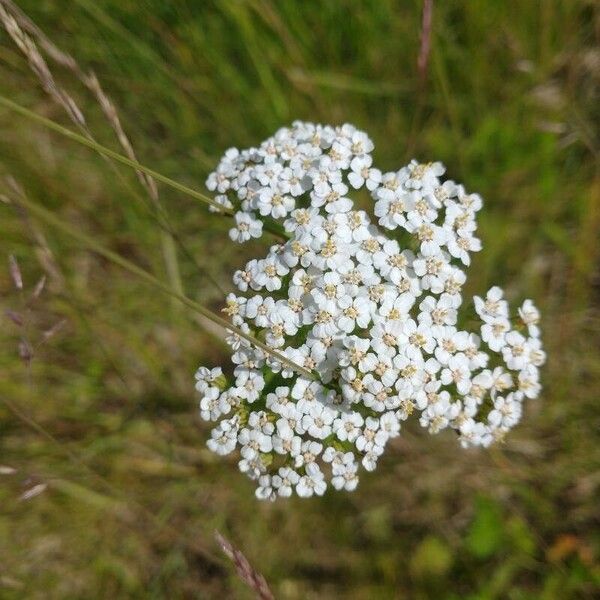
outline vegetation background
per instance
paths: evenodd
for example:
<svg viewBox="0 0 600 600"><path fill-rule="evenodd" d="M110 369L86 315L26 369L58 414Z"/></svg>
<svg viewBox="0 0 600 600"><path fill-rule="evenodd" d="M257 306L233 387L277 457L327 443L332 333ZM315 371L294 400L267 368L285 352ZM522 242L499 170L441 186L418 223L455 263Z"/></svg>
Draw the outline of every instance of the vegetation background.
<svg viewBox="0 0 600 600"><path fill-rule="evenodd" d="M344 598L542 599L595 598L599 590L600 386L600 199L598 117L600 73L600 13L594 0L436 2L434 6L430 56L425 79L417 71L423 3L414 1L183 0L17 0L54 43L77 58L84 70L93 69L117 107L141 162L198 190L226 147L254 145L293 119L355 124L373 136L377 165L394 170L412 157L445 162L450 176L485 198L479 229L485 247L470 269L469 293L480 293L498 282L515 301L530 296L541 306L548 361L543 374L545 390L539 401L529 402L522 423L500 447L462 451L451 432L432 437L409 425L374 474L365 475L354 494L328 492L323 498L260 503L234 463L213 457L204 447L209 428L198 419L192 378L197 365L227 362L227 353L212 329L172 300L15 206L15 179L23 194L115 251L177 286L177 270L186 294L218 311L235 267L265 248L264 241L240 248L227 239L228 222L192 199L161 185L160 198L172 227L197 264L165 241L132 170L118 167L118 176L99 155L0 108L0 260L0 295L0 598L252 598L212 537L217 528L264 574L277 599ZM0 94L72 128L62 108L50 99L5 31L0 28ZM49 62L57 80L84 110L90 130L99 141L121 151L97 102L68 70ZM17 258L26 287L19 293L9 275L8 254ZM48 283L36 301L26 300L43 273ZM52 336L42 333L65 320ZM34 350L30 361L23 336Z"/></svg>

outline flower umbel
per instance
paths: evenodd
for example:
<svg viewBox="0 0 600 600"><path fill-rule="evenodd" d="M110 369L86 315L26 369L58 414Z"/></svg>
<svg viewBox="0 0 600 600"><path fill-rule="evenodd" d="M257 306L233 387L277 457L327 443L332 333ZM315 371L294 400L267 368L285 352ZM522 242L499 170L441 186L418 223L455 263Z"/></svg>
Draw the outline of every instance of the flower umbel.
<svg viewBox="0 0 600 600"><path fill-rule="evenodd" d="M290 238L270 248L266 258L251 260L232 277L240 294L229 294L225 310L232 322L317 376L317 381L306 378L240 337L232 337L233 378L228 385L220 369L200 368L196 376L201 418L218 422L207 446L221 456L240 448L240 470L257 482L257 498L322 495L329 484L337 490L356 489L360 467L373 471L389 440L399 435L402 422L413 416L433 435L449 427L457 432L462 446L486 446L501 438L521 419L523 401L540 395L539 369L546 358L540 342L539 313L531 300L526 300L513 320L501 288L493 287L484 298L474 297L474 309L481 320L480 335L459 329L462 290L471 253L481 249L475 214L483 207L480 195L467 193L462 185L440 179L445 170L441 163L411 163L396 172L382 173L371 165L373 144L366 134L347 124L337 128L296 121L290 128L283 128L257 148L228 150L206 185L220 195L219 202L237 210L231 238L240 243L262 235L264 219L279 221ZM349 192L364 188L373 197L375 224L364 210L355 210Z"/></svg>

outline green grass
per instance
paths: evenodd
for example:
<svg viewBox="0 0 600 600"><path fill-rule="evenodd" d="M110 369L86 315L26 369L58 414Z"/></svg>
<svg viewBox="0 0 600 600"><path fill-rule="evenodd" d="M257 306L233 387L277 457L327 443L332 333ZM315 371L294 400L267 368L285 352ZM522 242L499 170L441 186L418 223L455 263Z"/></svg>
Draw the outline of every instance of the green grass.
<svg viewBox="0 0 600 600"><path fill-rule="evenodd" d="M0 329L0 394L51 433L58 445L26 425L0 402L0 464L18 469L14 475L0 475L0 598L252 598L221 557L211 532L220 529L266 577L278 598L411 598L543 600L594 597L600 585L600 535L597 518L600 472L598 397L600 390L600 185L598 177L598 9L588 0L436 2L428 85L419 101L417 74L421 3L384 0L345 1L239 0L166 2L158 0L21 0L19 4L55 43L97 74L117 106L141 163L202 192L204 179L226 147L253 145L295 118L331 123L351 122L368 131L376 144L375 160L384 170L398 167L412 157L445 162L450 176L485 197L479 228L484 246L470 270L469 293L479 293L498 282L514 300L532 296L541 307L548 358L541 400L528 403L523 421L502 446L485 451L462 451L451 434L432 437L409 426L375 473L363 477L358 492L264 505L253 500L252 487L233 462L214 458L203 446L209 429L197 419L192 383L196 366L224 362L228 353L191 313L122 270L34 219L24 222L9 205L0 204L0 290L2 309L22 310L22 300L9 279L7 256L16 255L29 290L48 268L49 283L27 319L30 339L64 317L67 325L39 349L28 370L18 356L19 329L6 317ZM29 198L166 281L160 230L144 202L129 193L138 184L132 171L119 167L128 187L97 154L0 109L0 174L14 176ZM217 311L230 282L231 271L265 245L234 246L227 239L228 223L193 199L161 185L161 200L172 224L201 269L177 251L186 294ZM4 30L0 32L0 93L71 128L61 109L48 99ZM119 149L97 105L66 70L54 73L85 110L92 132L101 143ZM20 495L40 481L48 486L42 494L23 502ZM42 234L54 259L39 249Z"/></svg>

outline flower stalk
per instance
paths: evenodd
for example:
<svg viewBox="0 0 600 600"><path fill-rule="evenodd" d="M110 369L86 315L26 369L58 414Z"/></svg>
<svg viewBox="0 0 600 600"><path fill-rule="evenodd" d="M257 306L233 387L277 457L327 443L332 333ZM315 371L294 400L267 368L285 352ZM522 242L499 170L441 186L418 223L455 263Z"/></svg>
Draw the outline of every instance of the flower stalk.
<svg viewBox="0 0 600 600"><path fill-rule="evenodd" d="M230 331L251 343L301 375L312 380L317 380L317 375L297 364L279 352L271 348L266 344L188 297L174 290L149 272L102 245L83 232L62 221L50 211L25 197L21 197L19 201L33 214L49 225L65 233L79 242L86 247L126 270L185 305L226 330Z"/></svg>

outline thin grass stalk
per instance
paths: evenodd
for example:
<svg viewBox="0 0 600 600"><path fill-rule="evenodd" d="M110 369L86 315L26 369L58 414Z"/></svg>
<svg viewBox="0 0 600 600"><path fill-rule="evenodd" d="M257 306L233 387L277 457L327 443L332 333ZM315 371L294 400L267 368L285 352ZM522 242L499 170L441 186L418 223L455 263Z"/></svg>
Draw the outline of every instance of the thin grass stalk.
<svg viewBox="0 0 600 600"><path fill-rule="evenodd" d="M174 189L216 208L218 213L222 213L230 217L234 216L234 211L219 204L207 196L187 186L165 176L154 170L124 156L63 126L32 111L12 101L4 96L0 95L0 105L42 125L50 130L90 148L102 155L108 156L118 162L151 175L155 179ZM265 221L264 226L265 230L282 239L289 239L280 223Z"/></svg>
<svg viewBox="0 0 600 600"><path fill-rule="evenodd" d="M53 131L78 143L94 150L100 154L111 158L120 163L145 173L168 186L211 206L220 212L231 215L233 211L219 204L207 196L183 184L171 179L140 163L116 152L63 126L32 111L0 95L0 105L36 122Z"/></svg>
<svg viewBox="0 0 600 600"><path fill-rule="evenodd" d="M277 360L291 368L303 376L314 380L318 380L317 376L312 372L297 364L279 352L271 348L265 343L254 337L190 298L173 290L170 286L159 280L155 276L116 253L106 248L78 229L62 221L50 211L22 196L20 201L28 210L49 225L67 234L89 249L97 253L160 290L226 330L230 331L263 350Z"/></svg>

